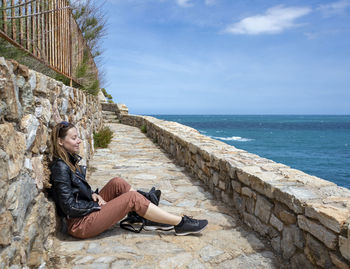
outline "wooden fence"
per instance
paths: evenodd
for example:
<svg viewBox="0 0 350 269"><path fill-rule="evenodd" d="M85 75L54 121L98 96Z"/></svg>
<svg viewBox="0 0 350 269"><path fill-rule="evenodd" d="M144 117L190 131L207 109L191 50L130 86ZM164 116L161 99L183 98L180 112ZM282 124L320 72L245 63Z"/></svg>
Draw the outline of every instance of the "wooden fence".
<svg viewBox="0 0 350 269"><path fill-rule="evenodd" d="M84 51L88 53L89 62L97 75L97 68L80 30L72 14L72 11L67 0L0 0L0 36L16 46L27 52L50 68L76 82L79 84L79 79L75 77L74 70L83 62Z"/></svg>

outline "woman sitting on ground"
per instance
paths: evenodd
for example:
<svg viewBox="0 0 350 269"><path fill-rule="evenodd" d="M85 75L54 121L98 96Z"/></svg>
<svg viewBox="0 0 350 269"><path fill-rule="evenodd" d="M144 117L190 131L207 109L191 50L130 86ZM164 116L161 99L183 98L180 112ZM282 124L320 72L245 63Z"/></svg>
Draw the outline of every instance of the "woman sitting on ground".
<svg viewBox="0 0 350 269"><path fill-rule="evenodd" d="M186 216L182 217L171 214L163 210L149 201L141 194L136 191L123 179L116 177L112 179L103 187L99 193L97 191L93 192L90 187L85 178L85 169L78 165L81 158L78 154L80 141L77 130L73 124L63 121L55 126L52 131L53 160L50 166L51 172L52 193L59 215L66 218L69 234L78 238L89 238L97 235L108 229L121 220L130 212L134 211L139 215L147 220L144 228L154 229L169 230L174 228L176 235L184 235L198 233L205 229L208 223L208 220L198 220L190 218Z"/></svg>

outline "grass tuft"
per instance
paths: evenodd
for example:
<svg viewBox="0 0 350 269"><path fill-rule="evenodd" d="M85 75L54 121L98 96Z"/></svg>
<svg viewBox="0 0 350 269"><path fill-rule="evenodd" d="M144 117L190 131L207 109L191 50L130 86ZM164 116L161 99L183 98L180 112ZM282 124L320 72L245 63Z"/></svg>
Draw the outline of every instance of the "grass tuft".
<svg viewBox="0 0 350 269"><path fill-rule="evenodd" d="M94 139L94 147L97 148L107 148L113 136L113 133L109 127L105 127L100 130L101 131L96 132L95 131L93 135Z"/></svg>

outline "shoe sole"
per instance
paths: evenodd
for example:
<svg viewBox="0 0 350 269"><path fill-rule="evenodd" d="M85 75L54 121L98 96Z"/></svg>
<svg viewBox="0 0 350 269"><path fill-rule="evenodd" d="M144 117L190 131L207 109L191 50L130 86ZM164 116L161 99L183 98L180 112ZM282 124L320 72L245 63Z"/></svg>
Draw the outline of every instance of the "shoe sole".
<svg viewBox="0 0 350 269"><path fill-rule="evenodd" d="M190 231L182 233L177 233L175 230L175 234L180 236L192 234L196 234L201 232L206 229L208 225L204 226L201 230L195 231Z"/></svg>
<svg viewBox="0 0 350 269"><path fill-rule="evenodd" d="M165 227L153 226L145 226L142 228L146 231L155 231L159 230L164 231L169 231L175 228L174 227L174 226Z"/></svg>

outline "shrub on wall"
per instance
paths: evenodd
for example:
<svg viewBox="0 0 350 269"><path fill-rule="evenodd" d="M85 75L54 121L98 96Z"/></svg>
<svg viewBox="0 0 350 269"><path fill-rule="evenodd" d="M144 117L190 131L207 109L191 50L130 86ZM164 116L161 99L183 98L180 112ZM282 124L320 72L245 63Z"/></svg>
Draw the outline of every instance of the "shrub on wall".
<svg viewBox="0 0 350 269"><path fill-rule="evenodd" d="M94 140L94 147L97 148L107 148L113 136L113 134L112 130L108 127L104 127L98 132L94 132L94 136L93 134Z"/></svg>

